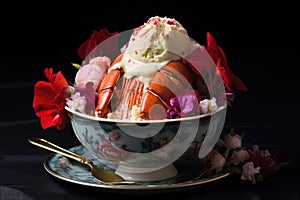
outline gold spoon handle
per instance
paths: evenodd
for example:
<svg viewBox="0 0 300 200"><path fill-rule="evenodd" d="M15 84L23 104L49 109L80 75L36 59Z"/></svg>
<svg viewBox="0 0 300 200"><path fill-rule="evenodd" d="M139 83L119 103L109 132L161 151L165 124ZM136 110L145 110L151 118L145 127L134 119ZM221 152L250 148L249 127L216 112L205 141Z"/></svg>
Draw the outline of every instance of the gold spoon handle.
<svg viewBox="0 0 300 200"><path fill-rule="evenodd" d="M60 154L64 156L75 160L90 167L92 171L91 172L94 177L103 183L110 184L133 184L137 182L133 181L126 181L120 176L110 171L106 171L99 168L94 165L91 160L74 153L56 145L44 139L38 138L32 138L27 140L30 142L30 143L50 151Z"/></svg>
<svg viewBox="0 0 300 200"><path fill-rule="evenodd" d="M81 163L85 164L89 164L90 162L91 161L74 153L56 145L44 139L38 138L31 138L27 140L30 142L30 143L45 149L49 150L67 157L75 160Z"/></svg>

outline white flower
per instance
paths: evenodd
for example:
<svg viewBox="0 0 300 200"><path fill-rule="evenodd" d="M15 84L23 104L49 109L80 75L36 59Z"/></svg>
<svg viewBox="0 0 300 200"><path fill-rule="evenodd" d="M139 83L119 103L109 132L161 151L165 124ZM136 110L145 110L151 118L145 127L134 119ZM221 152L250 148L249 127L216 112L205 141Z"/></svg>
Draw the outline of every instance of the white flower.
<svg viewBox="0 0 300 200"><path fill-rule="evenodd" d="M241 179L244 180L249 180L253 182L254 183L256 182L255 178L255 174L260 173L260 167L258 167L254 168L254 166L253 162L249 162L245 163L242 167L243 171L242 172Z"/></svg>
<svg viewBox="0 0 300 200"><path fill-rule="evenodd" d="M218 107L216 102L216 98L214 97L211 99L205 99L201 101L200 102L200 113L203 114L217 110Z"/></svg>
<svg viewBox="0 0 300 200"><path fill-rule="evenodd" d="M82 97L79 92L76 92L72 97L72 99L67 99L66 103L68 107L73 108L71 109L76 110L82 113L85 113L85 108L86 102L85 97Z"/></svg>

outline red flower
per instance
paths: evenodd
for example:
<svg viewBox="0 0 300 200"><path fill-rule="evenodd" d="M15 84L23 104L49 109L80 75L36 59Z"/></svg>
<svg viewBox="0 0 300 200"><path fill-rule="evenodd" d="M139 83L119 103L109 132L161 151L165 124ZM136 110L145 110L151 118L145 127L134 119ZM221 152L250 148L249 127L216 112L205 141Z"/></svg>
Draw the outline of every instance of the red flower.
<svg viewBox="0 0 300 200"><path fill-rule="evenodd" d="M112 36L118 33L119 32L114 32L112 33L110 32L106 29L102 29L98 31L94 31L93 33L88 40L82 43L77 50L79 57L83 60L93 51L96 51L95 48L96 47L102 42ZM93 52L94 55L95 52Z"/></svg>
<svg viewBox="0 0 300 200"><path fill-rule="evenodd" d="M262 176L266 176L270 174L279 168L279 164L276 161L276 155L274 154L270 154L268 150L260 150L258 145L253 145L253 150L248 150L249 156L250 156L249 160L253 162L255 167L260 167L260 172Z"/></svg>
<svg viewBox="0 0 300 200"><path fill-rule="evenodd" d="M239 91L246 91L247 89L243 82L234 74L228 66L228 63L225 54L223 50L220 46L217 45L216 40L212 37L210 33L208 31L207 36L207 45L206 49L215 63L218 70L223 80L225 86L226 92L232 93L234 94Z"/></svg>
<svg viewBox="0 0 300 200"><path fill-rule="evenodd" d="M35 84L34 89L33 108L36 114L41 120L41 125L43 129L46 129L53 126L56 126L57 130L62 130L65 126L68 118L66 113L64 109L66 102L65 97L65 91L68 86L68 84L64 76L59 71L57 74L53 74L53 68L46 68L44 72L45 76L48 78L49 82L43 81L39 81Z"/></svg>

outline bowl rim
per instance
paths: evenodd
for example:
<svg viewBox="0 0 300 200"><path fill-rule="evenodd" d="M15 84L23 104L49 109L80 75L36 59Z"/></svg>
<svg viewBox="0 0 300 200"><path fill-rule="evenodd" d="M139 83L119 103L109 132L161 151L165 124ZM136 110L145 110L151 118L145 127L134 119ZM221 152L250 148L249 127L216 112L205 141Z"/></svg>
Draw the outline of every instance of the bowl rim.
<svg viewBox="0 0 300 200"><path fill-rule="evenodd" d="M161 123L172 122L187 121L194 120L211 116L221 111L226 109L227 106L225 105L223 106L219 106L215 111L199 115L188 117L179 118L173 119L151 120L133 120L111 119L98 117L96 116L97 115L93 116L87 114L81 113L67 106L65 106L65 110L70 114L75 115L82 118L95 121L111 122L116 123L126 123L139 124L143 123L147 124L152 123Z"/></svg>

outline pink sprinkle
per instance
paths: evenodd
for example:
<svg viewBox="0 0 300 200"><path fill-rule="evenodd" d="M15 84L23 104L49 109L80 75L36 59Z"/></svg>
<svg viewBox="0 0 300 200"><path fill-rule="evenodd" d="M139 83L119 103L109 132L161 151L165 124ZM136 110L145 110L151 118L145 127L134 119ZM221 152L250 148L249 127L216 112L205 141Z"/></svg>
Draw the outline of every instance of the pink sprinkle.
<svg viewBox="0 0 300 200"><path fill-rule="evenodd" d="M175 25L175 21L173 20L169 20L168 19L167 24L171 25Z"/></svg>

